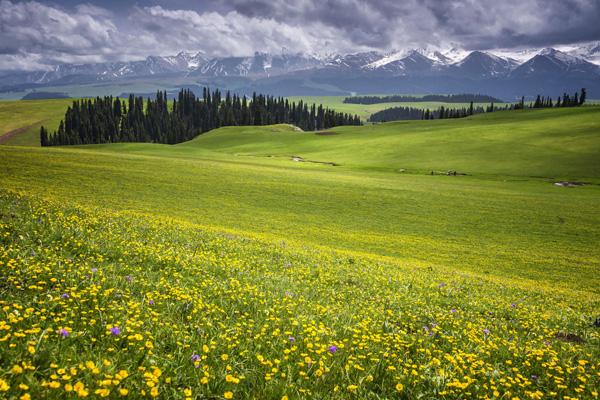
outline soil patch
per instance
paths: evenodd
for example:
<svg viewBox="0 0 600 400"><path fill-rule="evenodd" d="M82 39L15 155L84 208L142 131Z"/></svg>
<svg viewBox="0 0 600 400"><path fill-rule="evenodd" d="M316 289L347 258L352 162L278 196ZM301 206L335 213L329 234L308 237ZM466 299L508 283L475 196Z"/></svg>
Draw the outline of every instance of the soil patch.
<svg viewBox="0 0 600 400"><path fill-rule="evenodd" d="M565 187L578 187L586 185L587 184L583 182L565 181L554 182L554 186Z"/></svg>
<svg viewBox="0 0 600 400"><path fill-rule="evenodd" d="M307 160L300 156L292 156L291 159L292 161L297 162L304 162L321 164L333 166L337 166L340 165L333 162L319 161L311 160Z"/></svg>

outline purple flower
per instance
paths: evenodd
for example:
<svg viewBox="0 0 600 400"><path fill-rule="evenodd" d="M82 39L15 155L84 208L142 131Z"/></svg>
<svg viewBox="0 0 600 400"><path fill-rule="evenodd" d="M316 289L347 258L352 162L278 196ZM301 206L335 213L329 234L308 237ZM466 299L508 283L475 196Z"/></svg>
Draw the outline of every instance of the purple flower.
<svg viewBox="0 0 600 400"><path fill-rule="evenodd" d="M201 356L197 354L193 354L191 357L192 362L195 362L200 361L201 357Z"/></svg>
<svg viewBox="0 0 600 400"><path fill-rule="evenodd" d="M451 310L452 313L456 313L458 311L454 308L452 309Z"/></svg>
<svg viewBox="0 0 600 400"><path fill-rule="evenodd" d="M517 304L513 302L512 304L511 302L511 308L516 308L517 306Z"/></svg>
<svg viewBox="0 0 600 400"><path fill-rule="evenodd" d="M289 335L288 340L293 343L294 341L295 343L295 338L292 336L290 336Z"/></svg>
<svg viewBox="0 0 600 400"><path fill-rule="evenodd" d="M338 351L338 347L336 345L332 345L328 347L328 351L333 354L334 354Z"/></svg>
<svg viewBox="0 0 600 400"><path fill-rule="evenodd" d="M446 286L446 283L441 283L437 286L440 288L442 288Z"/></svg>
<svg viewBox="0 0 600 400"><path fill-rule="evenodd" d="M60 297L64 299L66 299L70 298L70 295L67 293L63 293Z"/></svg>
<svg viewBox="0 0 600 400"><path fill-rule="evenodd" d="M538 378L538 376L536 375L531 375L531 379L533 380L537 380Z"/></svg>
<svg viewBox="0 0 600 400"><path fill-rule="evenodd" d="M110 331L111 335L116 336L118 336L121 332L119 327L114 326L110 328Z"/></svg>
<svg viewBox="0 0 600 400"><path fill-rule="evenodd" d="M98 269L94 267L94 268L91 269L92 274L93 273L95 273L99 270Z"/></svg>
<svg viewBox="0 0 600 400"><path fill-rule="evenodd" d="M127 275L129 276L125 276L125 278L128 282L132 282L133 278L131 275Z"/></svg>
<svg viewBox="0 0 600 400"><path fill-rule="evenodd" d="M69 331L63 328L62 328L59 330L59 334L64 338L68 337L69 335Z"/></svg>
<svg viewBox="0 0 600 400"><path fill-rule="evenodd" d="M148 304L150 305L154 305L155 304L154 300L149 300Z"/></svg>
<svg viewBox="0 0 600 400"><path fill-rule="evenodd" d="M489 335L490 333L489 329L487 328L486 327L483 331L483 332L485 335Z"/></svg>

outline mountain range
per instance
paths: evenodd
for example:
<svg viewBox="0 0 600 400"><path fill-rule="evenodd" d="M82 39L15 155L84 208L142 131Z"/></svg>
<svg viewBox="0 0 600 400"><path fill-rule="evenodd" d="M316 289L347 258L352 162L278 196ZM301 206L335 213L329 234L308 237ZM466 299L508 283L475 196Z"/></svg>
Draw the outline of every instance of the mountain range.
<svg viewBox="0 0 600 400"><path fill-rule="evenodd" d="M174 56L150 56L140 61L87 64L61 64L45 71L0 71L0 91L39 90L43 88L116 82L120 83L136 80L167 82L171 79L191 85L208 85L245 92L256 90L279 95L309 95L367 93L446 93L472 92L483 93L511 100L522 95L530 96L540 94L557 96L564 91L573 91L585 86L591 95L600 96L600 42L558 49L553 48L490 52L478 51L470 52L454 48L445 51L425 48L383 53L373 51L350 54L333 54L322 56L301 53L291 54L277 54L257 53L251 56L210 58L200 52L196 54L181 52Z"/></svg>

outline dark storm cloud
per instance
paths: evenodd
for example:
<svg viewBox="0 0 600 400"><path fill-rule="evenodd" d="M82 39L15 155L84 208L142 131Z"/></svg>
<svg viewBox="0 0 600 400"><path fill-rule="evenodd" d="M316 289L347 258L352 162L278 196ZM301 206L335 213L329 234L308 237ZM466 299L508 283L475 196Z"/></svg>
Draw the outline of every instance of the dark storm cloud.
<svg viewBox="0 0 600 400"><path fill-rule="evenodd" d="M297 23L320 21L347 33L358 43L383 47L397 46L403 40L411 43L454 42L468 48L492 49L491 48L568 43L600 39L600 1L594 0L409 0L402 1L392 0L285 0L279 1L257 0L225 0L229 7L249 16L269 15L281 20ZM396 35L400 29L401 37Z"/></svg>
<svg viewBox="0 0 600 400"><path fill-rule="evenodd" d="M308 0L214 0L196 1L174 0L110 0L93 2L76 0L30 1L0 0L0 68L34 68L59 62L90 62L140 58L150 54L173 54L181 50L204 51L207 56L244 55L257 51L279 51L284 48L290 51L339 52L398 49L428 45L443 46L453 45L469 49L487 49L555 45L600 39L600 0L592 0Z"/></svg>

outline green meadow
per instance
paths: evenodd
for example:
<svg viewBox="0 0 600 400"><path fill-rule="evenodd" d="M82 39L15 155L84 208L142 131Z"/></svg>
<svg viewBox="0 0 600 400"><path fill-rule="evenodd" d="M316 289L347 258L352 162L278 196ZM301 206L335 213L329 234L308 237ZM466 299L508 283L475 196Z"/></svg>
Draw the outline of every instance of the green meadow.
<svg viewBox="0 0 600 400"><path fill-rule="evenodd" d="M10 314L12 299L20 298L22 308L31 307L30 317L11 322L30 341L48 332L29 356L27 340L14 339L14 349L0 344L1 368L11 369L9 358L28 360L36 372L6 373L1 377L15 399L22 381L39 397L69 398L87 391L90 397L117 396L123 388L133 398L448 398L597 398L600 332L594 325L600 301L600 106L574 108L499 112L453 120L409 121L330 129L325 132L301 132L288 125L220 128L178 145L127 143L73 147L34 148L33 133L15 137L32 146L0 146L0 236L4 286L0 302ZM21 127L49 117L62 100L38 107L49 112L24 117ZM66 386L57 369L75 367L79 390ZM310 99L346 111L366 115L374 109L339 106L339 99ZM20 126L3 115L1 132ZM46 322L34 321L39 310L53 310ZM129 336L118 338L110 328L127 326ZM0 102L6 116L22 105ZM107 385L94 376L94 367L109 377ZM73 339L70 353L55 351ZM554 185L560 181L577 182L573 188ZM81 368L89 357L95 365ZM93 312L94 303L107 314ZM104 275L89 275L92 268ZM62 292L72 293L68 303Z"/></svg>

